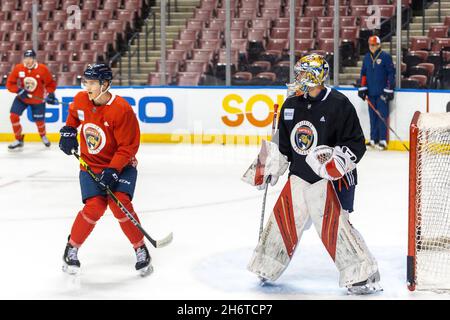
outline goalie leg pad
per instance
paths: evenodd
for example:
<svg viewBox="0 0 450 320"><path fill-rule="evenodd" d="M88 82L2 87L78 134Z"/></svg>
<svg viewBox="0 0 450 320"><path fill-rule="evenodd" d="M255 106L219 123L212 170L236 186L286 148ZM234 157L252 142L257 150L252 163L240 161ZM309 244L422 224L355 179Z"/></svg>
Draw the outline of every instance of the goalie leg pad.
<svg viewBox="0 0 450 320"><path fill-rule="evenodd" d="M288 265L291 260L303 231L311 225L309 215L302 195L303 191L309 184L295 176L291 176L284 187L277 201L264 229L259 242L248 265L248 269L252 272L268 280L274 281L279 278Z"/></svg>
<svg viewBox="0 0 450 320"><path fill-rule="evenodd" d="M367 280L369 277L378 272L377 264L375 260L358 231L352 226L349 220L348 212L342 209L332 183L326 180L322 180L310 186L304 193L306 202L314 225L326 249L335 263L340 273L339 285L343 287Z"/></svg>

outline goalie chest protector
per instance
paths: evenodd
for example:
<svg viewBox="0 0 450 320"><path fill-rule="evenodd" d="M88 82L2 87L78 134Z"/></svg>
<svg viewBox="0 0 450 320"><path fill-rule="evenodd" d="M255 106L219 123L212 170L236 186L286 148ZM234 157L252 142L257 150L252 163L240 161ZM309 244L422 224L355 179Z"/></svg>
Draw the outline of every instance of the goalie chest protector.
<svg viewBox="0 0 450 320"><path fill-rule="evenodd" d="M355 108L346 96L334 89L326 88L316 97L294 96L285 100L281 110L279 124L279 146L280 152L287 156L290 163L290 174L293 174L310 183L314 183L322 179L314 173L305 160L307 154L317 146L326 145L331 147L340 146L348 146L357 158L356 163L360 160L366 151L364 135ZM356 170L353 170L354 184L356 184Z"/></svg>

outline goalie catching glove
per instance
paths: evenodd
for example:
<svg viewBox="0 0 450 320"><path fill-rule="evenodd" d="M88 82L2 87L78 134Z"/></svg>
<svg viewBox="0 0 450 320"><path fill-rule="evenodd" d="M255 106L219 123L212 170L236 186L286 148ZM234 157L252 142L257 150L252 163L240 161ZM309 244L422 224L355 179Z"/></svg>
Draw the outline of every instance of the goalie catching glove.
<svg viewBox="0 0 450 320"><path fill-rule="evenodd" d="M262 146L257 158L251 165L244 174L242 178L243 181L257 187L259 190L264 189L270 176L270 183L272 186L276 184L279 177L285 173L289 165L287 157L280 153L277 144L266 140L262 140Z"/></svg>
<svg viewBox="0 0 450 320"><path fill-rule="evenodd" d="M343 177L347 173L355 169L356 165L355 161L357 159L353 152L346 146L341 147L337 146L334 148L324 145L318 146L309 153L306 158L306 161L315 173L322 178L329 180L337 180Z"/></svg>

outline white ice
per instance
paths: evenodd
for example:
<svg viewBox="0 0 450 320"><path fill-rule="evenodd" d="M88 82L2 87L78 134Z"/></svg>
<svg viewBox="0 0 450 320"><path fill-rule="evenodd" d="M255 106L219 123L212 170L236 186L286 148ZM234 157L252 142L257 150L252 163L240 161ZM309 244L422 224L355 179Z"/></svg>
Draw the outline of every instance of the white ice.
<svg viewBox="0 0 450 320"><path fill-rule="evenodd" d="M42 144L26 143L23 152L9 153L4 142L0 147L0 299L449 299L450 295L427 292L409 292L406 287L408 156L405 152L368 152L359 165L359 182L355 203L355 213L351 214L351 221L362 234L379 264L383 293L361 297L347 296L345 289L338 287L338 277L336 269L313 228L304 234L291 264L281 278L272 285L261 287L256 277L245 268L257 241L263 193L241 182L240 177L257 154L257 147L170 145L142 145L138 154L139 172L134 204L143 226L154 238L161 238L170 232L174 232L174 242L165 248L155 249L148 245L153 258L154 273L146 278L139 277L134 269L135 254L109 209L99 222L78 253L83 267L81 274L77 279L61 272L63 250L75 216L82 207L78 178L78 165L75 158L63 154L54 143L49 151ZM267 217L283 185L283 180L269 189L266 213Z"/></svg>

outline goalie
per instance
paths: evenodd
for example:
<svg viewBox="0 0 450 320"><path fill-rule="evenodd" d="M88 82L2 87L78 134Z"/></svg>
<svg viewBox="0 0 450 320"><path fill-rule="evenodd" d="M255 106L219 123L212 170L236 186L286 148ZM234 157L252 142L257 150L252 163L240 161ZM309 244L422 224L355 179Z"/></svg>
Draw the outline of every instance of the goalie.
<svg viewBox="0 0 450 320"><path fill-rule="evenodd" d="M259 242L248 265L248 269L259 276L262 281L275 281L288 266L303 232L313 224L327 251L335 263L340 275L339 286L348 288L348 294L369 294L381 290L378 283L380 278L376 261L368 249L362 237L349 221L349 213L353 211L353 206L357 177L356 166L366 151L364 136L355 109L347 97L335 90L324 86L329 70L328 62L320 55L314 54L301 58L294 67L295 81L288 85L288 96L281 109L278 130L271 142L264 141L258 158L244 175L243 180L259 188L264 187L269 180L273 186L289 167L289 178L279 197L260 237Z"/></svg>

